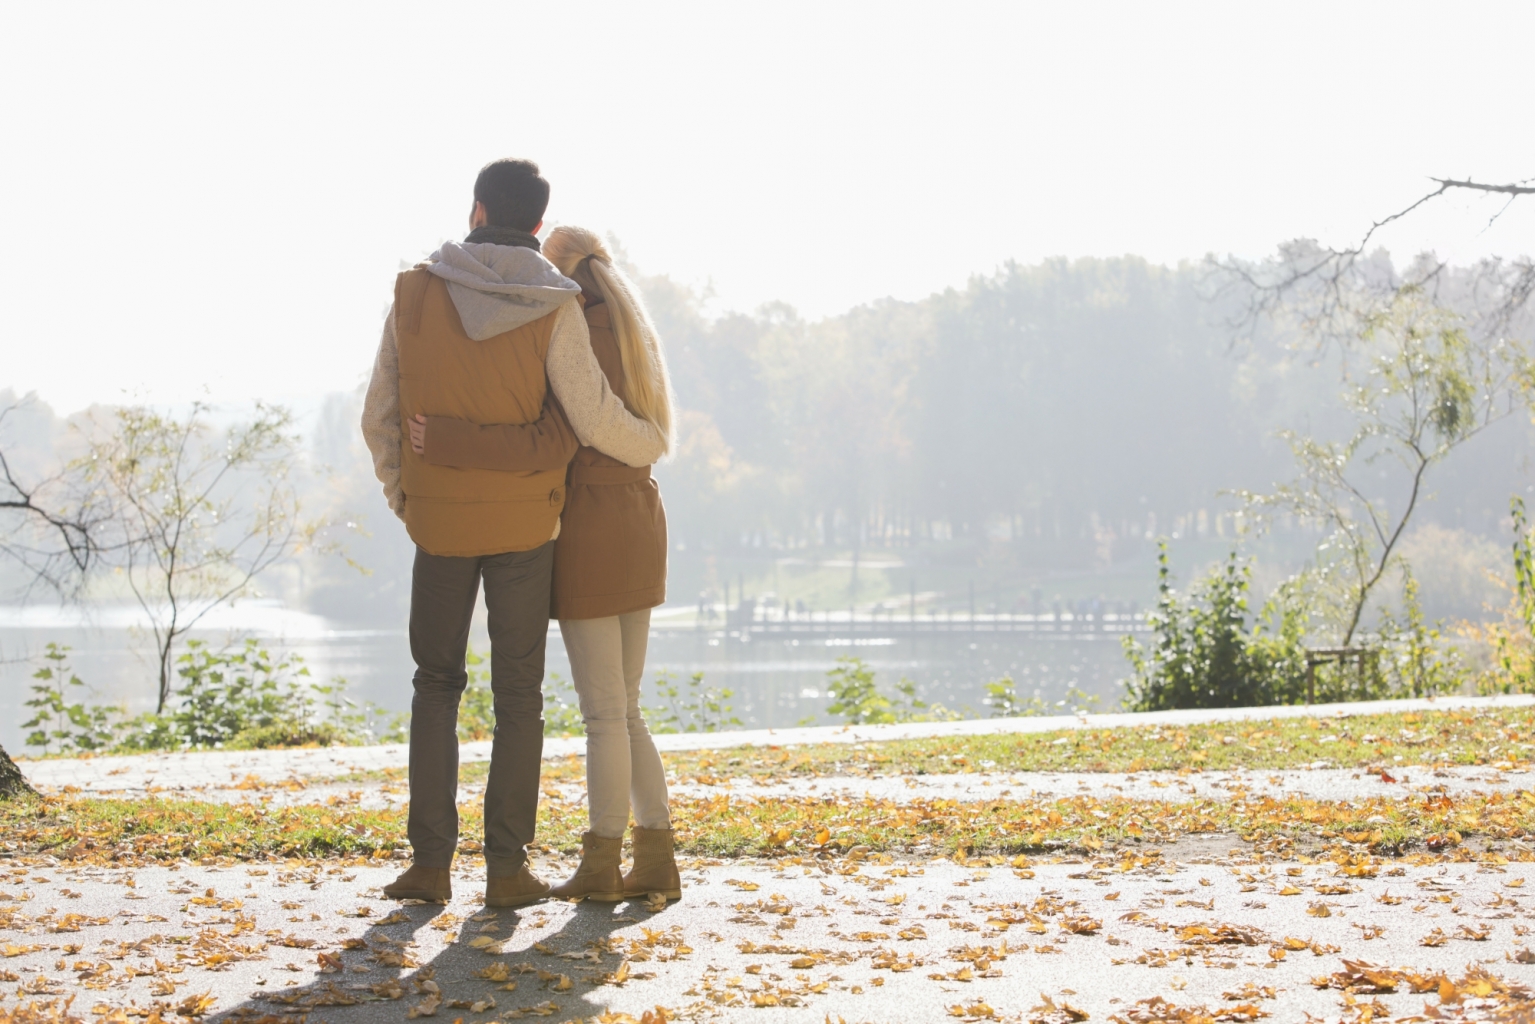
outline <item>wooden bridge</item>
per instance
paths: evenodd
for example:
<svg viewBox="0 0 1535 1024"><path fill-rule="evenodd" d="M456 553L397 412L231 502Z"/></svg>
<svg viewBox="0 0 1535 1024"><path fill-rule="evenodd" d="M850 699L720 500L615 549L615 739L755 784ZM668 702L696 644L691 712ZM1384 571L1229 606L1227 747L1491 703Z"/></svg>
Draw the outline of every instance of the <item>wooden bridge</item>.
<svg viewBox="0 0 1535 1024"><path fill-rule="evenodd" d="M748 604L727 609L724 615L700 616L694 628L712 632L723 631L732 637L781 636L788 638L800 636L894 636L918 634L979 634L1016 633L1068 635L1102 635L1146 632L1149 628L1144 613L1061 614L941 612L917 615L855 610L798 612L756 607Z"/></svg>

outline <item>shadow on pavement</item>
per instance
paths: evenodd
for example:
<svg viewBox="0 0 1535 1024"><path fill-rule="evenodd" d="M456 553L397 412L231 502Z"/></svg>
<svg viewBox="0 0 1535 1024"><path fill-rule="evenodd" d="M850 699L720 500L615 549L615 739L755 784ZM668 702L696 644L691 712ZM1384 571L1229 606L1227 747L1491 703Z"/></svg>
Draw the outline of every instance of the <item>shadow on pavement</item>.
<svg viewBox="0 0 1535 1024"><path fill-rule="evenodd" d="M637 904L547 901L516 909L491 909L461 900L449 905L375 901L377 915L361 936L346 938L340 950L269 946L268 956L278 965L287 951L319 968L321 974L308 984L281 988L281 968L271 971L272 989L251 993L245 1000L207 1019L210 1024L300 1024L331 1024L433 1017L470 1024L517 1016L566 1020L602 1014L620 995L631 957L643 963L653 955L643 940L615 938L614 933L622 927L645 923L648 942L665 959L670 914L641 910ZM424 962L415 952L416 934L425 928L454 933L446 948ZM542 929L562 914L566 920L532 947L501 953L502 947L527 947L527 931Z"/></svg>

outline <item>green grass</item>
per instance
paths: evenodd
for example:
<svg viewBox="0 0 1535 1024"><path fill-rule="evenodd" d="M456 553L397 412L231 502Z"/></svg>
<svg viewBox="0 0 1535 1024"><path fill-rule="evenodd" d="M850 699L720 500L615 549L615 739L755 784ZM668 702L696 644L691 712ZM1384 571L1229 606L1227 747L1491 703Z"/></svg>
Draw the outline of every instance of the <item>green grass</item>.
<svg viewBox="0 0 1535 1024"><path fill-rule="evenodd" d="M147 798L123 800L65 797L0 800L0 833L14 848L81 860L168 860L228 856L251 860L274 856L340 856L364 854L391 847L396 839L403 838L404 818L401 812L302 806L269 809L257 804L224 804L206 801Z"/></svg>
<svg viewBox="0 0 1535 1024"><path fill-rule="evenodd" d="M687 854L718 856L839 853L861 847L869 851L1014 855L1065 848L1095 851L1116 845L1168 842L1196 834L1229 834L1254 842L1279 837L1325 844L1351 843L1397 854L1411 849L1453 850L1471 836L1486 841L1535 835L1535 792L1449 798L1413 793L1343 802L1234 792L1217 798L1165 801L1089 795L1019 799L1002 792L984 801L797 798L739 799L728 794L672 800L679 848ZM404 811L308 806L284 807L145 798L126 800L62 797L0 800L0 833L11 853L51 854L68 860L124 864L189 858L351 857L381 855L405 843ZM573 851L587 823L585 802L544 800L539 813L539 842ZM465 852L477 852L482 822L476 800L460 806Z"/></svg>
<svg viewBox="0 0 1535 1024"><path fill-rule="evenodd" d="M662 754L670 776L687 781L751 777L765 780L833 774L879 775L1041 771L1104 772L1198 769L1280 769L1304 767L1324 760L1330 767L1386 769L1427 765L1467 765L1528 762L1535 753L1535 708L1500 708L1360 715L1343 718L1308 717L1173 727L1151 725L1108 729L1068 729L1042 733L917 739L863 744L825 744L784 747L746 747ZM550 781L581 781L584 777L584 760L572 757L545 762L544 777ZM489 766L482 761L461 767L461 781L483 783Z"/></svg>

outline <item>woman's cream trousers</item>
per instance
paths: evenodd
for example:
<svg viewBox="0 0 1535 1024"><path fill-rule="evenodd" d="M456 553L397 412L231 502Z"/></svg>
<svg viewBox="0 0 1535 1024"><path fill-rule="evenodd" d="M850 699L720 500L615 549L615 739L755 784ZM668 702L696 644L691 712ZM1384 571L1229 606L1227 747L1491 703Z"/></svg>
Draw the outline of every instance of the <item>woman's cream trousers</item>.
<svg viewBox="0 0 1535 1024"><path fill-rule="evenodd" d="M599 837L620 838L628 827L631 799L635 824L644 829L666 829L670 827L665 771L640 710L640 691L648 638L650 615L649 609L613 617L559 621L572 669L574 686L585 725L587 741L587 784L590 830Z"/></svg>

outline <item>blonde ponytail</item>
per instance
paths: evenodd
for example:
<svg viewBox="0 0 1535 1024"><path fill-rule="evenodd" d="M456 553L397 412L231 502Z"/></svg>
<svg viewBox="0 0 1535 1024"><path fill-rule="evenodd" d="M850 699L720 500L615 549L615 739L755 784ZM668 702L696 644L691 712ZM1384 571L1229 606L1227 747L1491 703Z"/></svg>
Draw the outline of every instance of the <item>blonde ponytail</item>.
<svg viewBox="0 0 1535 1024"><path fill-rule="evenodd" d="M601 238L589 230L571 226L561 226L554 229L543 244L542 252L567 278L576 274L578 266L584 261L609 311L620 354L628 403L637 416L655 425L670 452L672 445L672 403L669 376L657 333L634 286L614 264Z"/></svg>

